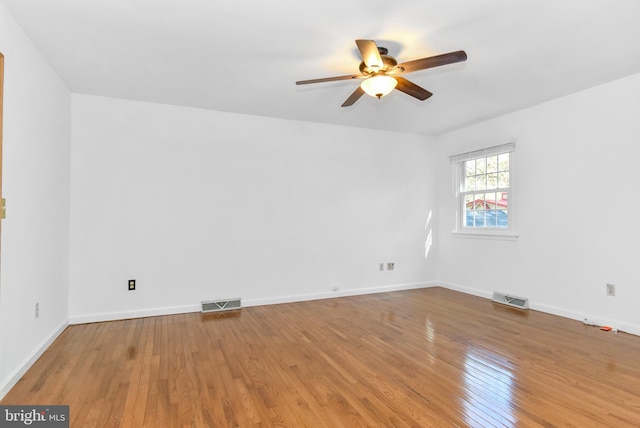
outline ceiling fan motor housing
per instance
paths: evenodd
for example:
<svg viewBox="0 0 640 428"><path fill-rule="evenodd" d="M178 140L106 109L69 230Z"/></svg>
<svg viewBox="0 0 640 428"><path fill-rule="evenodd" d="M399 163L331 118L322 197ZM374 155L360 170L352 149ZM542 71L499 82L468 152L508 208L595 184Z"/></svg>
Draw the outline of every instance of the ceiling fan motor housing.
<svg viewBox="0 0 640 428"><path fill-rule="evenodd" d="M396 59L391 56L387 55L388 51L385 47L377 47L383 64L382 68L372 67L367 66L363 60L360 64L359 69L362 74L367 76L382 72L386 73L392 69L397 65Z"/></svg>

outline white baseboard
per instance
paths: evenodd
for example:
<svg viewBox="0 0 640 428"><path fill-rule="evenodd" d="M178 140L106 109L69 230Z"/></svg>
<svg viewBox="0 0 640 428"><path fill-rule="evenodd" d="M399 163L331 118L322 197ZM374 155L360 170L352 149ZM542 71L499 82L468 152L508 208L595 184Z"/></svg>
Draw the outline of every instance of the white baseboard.
<svg viewBox="0 0 640 428"><path fill-rule="evenodd" d="M475 289L454 284L444 282L436 282L438 285L443 287L454 291L458 291L463 293L485 298L489 299L492 297L492 293L477 289Z"/></svg>
<svg viewBox="0 0 640 428"><path fill-rule="evenodd" d="M579 313L561 308L558 308L553 306L537 304L533 304L530 302L531 309L580 321L587 319L595 325L598 326L609 326L618 331L640 336L640 326L627 323L617 320L590 314Z"/></svg>
<svg viewBox="0 0 640 428"><path fill-rule="evenodd" d="M0 399L2 399L15 385L44 352L59 336L66 328L69 324L67 319L56 328L20 363L0 385Z"/></svg>
<svg viewBox="0 0 640 428"><path fill-rule="evenodd" d="M613 319L609 319L597 315L580 313L567 309L549 305L537 303L529 300L530 309L574 320L581 321L588 319L598 326L606 325L626 333L640 336L640 326L627 323ZM454 284L442 282L435 282L444 288L469 294L484 298L491 299L493 293L480 290L461 286Z"/></svg>
<svg viewBox="0 0 640 428"><path fill-rule="evenodd" d="M406 290L435 287L439 284L429 281L427 282L389 285L376 287L372 287L357 289L349 289L332 292L315 293L300 295L283 296L272 298L242 299L242 305L246 307L298 302L303 301L318 300L332 298L379 293Z"/></svg>
<svg viewBox="0 0 640 428"><path fill-rule="evenodd" d="M198 312L202 309L200 304L193 304L191 305L185 305L168 307L152 308L147 308L138 310L90 314L74 315L70 317L69 322L71 325L97 322L112 321L127 319L140 318L155 316L172 315L194 312Z"/></svg>

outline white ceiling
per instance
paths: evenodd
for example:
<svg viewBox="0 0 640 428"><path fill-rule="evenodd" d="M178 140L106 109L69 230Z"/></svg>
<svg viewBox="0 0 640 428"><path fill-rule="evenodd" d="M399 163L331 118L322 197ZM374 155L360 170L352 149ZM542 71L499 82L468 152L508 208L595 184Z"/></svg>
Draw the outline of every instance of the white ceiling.
<svg viewBox="0 0 640 428"><path fill-rule="evenodd" d="M437 134L626 76L640 72L640 0L326 0L313 2L301 0L0 0L18 21L72 92L171 104L247 114L425 134ZM360 61L355 43L356 38L373 39L400 62L465 49L468 61L403 75L435 95L422 102L396 91L380 100L364 95L353 107L339 107L355 89L359 81L344 81L297 86L294 81L356 73Z"/></svg>

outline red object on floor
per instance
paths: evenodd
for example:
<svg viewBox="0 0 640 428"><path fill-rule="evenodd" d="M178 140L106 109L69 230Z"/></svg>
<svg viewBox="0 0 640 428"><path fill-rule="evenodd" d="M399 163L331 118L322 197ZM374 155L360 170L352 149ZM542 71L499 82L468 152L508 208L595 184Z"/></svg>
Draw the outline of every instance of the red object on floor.
<svg viewBox="0 0 640 428"><path fill-rule="evenodd" d="M612 329L612 327L608 326L603 326L599 329L606 331L611 331Z"/></svg>

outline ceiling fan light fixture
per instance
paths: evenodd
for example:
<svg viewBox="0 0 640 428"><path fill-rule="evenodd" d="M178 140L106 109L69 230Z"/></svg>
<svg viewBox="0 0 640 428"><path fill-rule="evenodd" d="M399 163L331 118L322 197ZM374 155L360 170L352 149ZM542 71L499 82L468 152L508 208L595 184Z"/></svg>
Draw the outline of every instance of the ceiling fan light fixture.
<svg viewBox="0 0 640 428"><path fill-rule="evenodd" d="M380 98L390 93L396 86L398 82L395 78L383 74L379 74L368 78L361 83L361 87L369 96Z"/></svg>

